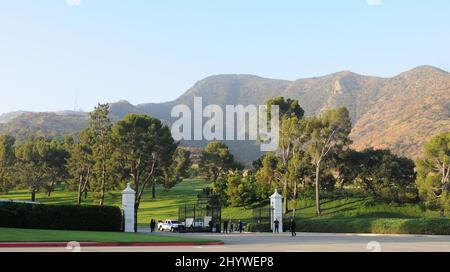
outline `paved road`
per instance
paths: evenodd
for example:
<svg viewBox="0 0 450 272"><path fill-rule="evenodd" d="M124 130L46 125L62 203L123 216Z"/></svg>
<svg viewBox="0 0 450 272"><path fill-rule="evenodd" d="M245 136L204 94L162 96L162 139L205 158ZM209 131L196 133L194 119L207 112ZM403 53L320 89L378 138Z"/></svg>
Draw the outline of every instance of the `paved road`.
<svg viewBox="0 0 450 272"><path fill-rule="evenodd" d="M94 251L109 252L205 252L365 252L373 250L379 250L385 252L450 252L450 236L423 236L401 235L396 236L378 235L334 234L323 234L299 233L297 237L293 238L286 234L232 234L228 235L218 234L175 234L166 233L157 235L173 235L185 237L194 237L220 239L224 241L226 245L220 246L200 246L178 247L122 247L100 248L82 248L81 251L86 252ZM68 251L65 249L57 249L39 248L37 249L0 249L0 251L42 251L46 252L63 251Z"/></svg>

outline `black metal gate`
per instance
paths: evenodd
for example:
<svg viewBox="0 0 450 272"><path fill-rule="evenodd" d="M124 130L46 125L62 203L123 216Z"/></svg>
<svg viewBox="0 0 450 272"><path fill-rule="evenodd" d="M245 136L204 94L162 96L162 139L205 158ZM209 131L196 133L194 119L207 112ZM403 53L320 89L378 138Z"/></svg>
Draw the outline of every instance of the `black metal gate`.
<svg viewBox="0 0 450 272"><path fill-rule="evenodd" d="M273 231L273 223L274 218L273 213L274 212L273 208L267 206L265 207L260 207L253 209L253 223L258 231ZM295 217L293 214L287 215L283 215L283 226L285 232L288 228L289 228L291 219L297 220L298 218L298 214L297 212Z"/></svg>
<svg viewBox="0 0 450 272"><path fill-rule="evenodd" d="M179 221L183 222L185 226L186 231L191 232L220 232L221 226L221 206L201 205L193 205L184 205L179 207Z"/></svg>

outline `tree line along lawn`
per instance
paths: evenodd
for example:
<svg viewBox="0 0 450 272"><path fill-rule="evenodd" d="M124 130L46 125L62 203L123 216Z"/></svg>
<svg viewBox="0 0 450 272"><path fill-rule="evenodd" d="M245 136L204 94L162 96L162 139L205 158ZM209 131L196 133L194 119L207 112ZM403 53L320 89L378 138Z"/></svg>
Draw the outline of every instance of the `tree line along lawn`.
<svg viewBox="0 0 450 272"><path fill-rule="evenodd" d="M183 237L164 236L135 233L107 232L74 231L46 230L16 229L6 228L0 228L0 242L69 242L73 241L82 242L111 243L140 243L144 242L153 243L167 243L174 242L172 243L187 242L197 243L208 242L216 242L219 240L206 239L202 239Z"/></svg>

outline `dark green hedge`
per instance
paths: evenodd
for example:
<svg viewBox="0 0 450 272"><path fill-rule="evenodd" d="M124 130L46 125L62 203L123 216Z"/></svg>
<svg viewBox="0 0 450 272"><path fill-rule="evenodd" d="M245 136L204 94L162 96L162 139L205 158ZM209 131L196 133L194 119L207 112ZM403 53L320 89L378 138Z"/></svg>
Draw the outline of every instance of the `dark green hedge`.
<svg viewBox="0 0 450 272"><path fill-rule="evenodd" d="M440 235L450 235L450 219L446 218L413 218L409 219L399 218L356 218L354 219L316 219L301 221L297 222L297 227L298 231L311 232L322 232L345 233L363 233L386 234L417 234Z"/></svg>
<svg viewBox="0 0 450 272"><path fill-rule="evenodd" d="M418 234L441 235L450 235L450 219L446 218L413 218L409 219L397 218L356 218L346 219L324 218L317 218L319 219L297 220L297 232L304 232L329 233L362 233L385 234ZM251 224L249 227L249 231L258 232L270 232L270 224ZM285 225L286 230L288 230L288 225Z"/></svg>
<svg viewBox="0 0 450 272"><path fill-rule="evenodd" d="M42 229L65 230L98 231L122 231L122 213L119 207L105 206L91 206L49 205L13 203L0 203L0 227L11 228Z"/></svg>

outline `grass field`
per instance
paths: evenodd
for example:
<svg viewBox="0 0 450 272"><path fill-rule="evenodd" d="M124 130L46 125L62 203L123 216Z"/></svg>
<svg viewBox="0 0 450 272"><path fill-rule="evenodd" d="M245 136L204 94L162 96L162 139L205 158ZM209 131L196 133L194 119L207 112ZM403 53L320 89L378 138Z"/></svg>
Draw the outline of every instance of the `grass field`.
<svg viewBox="0 0 450 272"><path fill-rule="evenodd" d="M439 219L439 211L430 211L418 204L408 204L402 205L378 203L370 198L360 198L351 197L338 199L322 199L323 214L319 219L315 216L314 199L304 199L297 201L296 217L301 223L300 228L305 231L332 232L373 232L384 233L397 232L401 233L419 230L419 233L431 233L427 230L422 230L436 225L440 228L448 223L441 221L428 221L424 223L424 219ZM197 194L204 188L210 185L203 180L199 179L189 179L179 184L167 192L157 187L157 199L152 199L150 191L145 194L139 213L138 224L147 226L151 217L160 220L178 217L178 209L180 205L195 203ZM37 195L37 201L46 204L75 204L76 193L63 191L59 188L49 197L42 193ZM240 219L251 224L253 217L253 209L244 207L229 207L222 210L222 218L236 221ZM30 196L27 191L17 191L4 195L0 195L0 199L29 200ZM121 192L108 193L106 200L106 205L121 205ZM89 204L95 204L91 195L84 203Z"/></svg>
<svg viewBox="0 0 450 272"><path fill-rule="evenodd" d="M439 212L427 210L423 207L417 204L406 204L402 205L394 204L377 203L372 198L342 198L340 199L323 199L321 206L323 212L321 218L331 219L370 218L428 218L432 218L439 217ZM316 217L315 203L313 199L297 200L296 218L303 220L315 219ZM230 219L238 219L251 220L253 216L253 212L252 208L236 207L225 208L222 214L223 217Z"/></svg>
<svg viewBox="0 0 450 272"><path fill-rule="evenodd" d="M122 243L149 242L165 243L170 242L191 242L195 243L206 242L215 242L218 240L211 240L177 237L161 236L155 235L128 233L100 232L72 231L38 230L18 229L0 228L0 242L68 242L72 241L83 242L90 242L109 243L107 242Z"/></svg>
<svg viewBox="0 0 450 272"><path fill-rule="evenodd" d="M178 218L178 206L196 202L197 194L204 188L210 186L204 180L194 179L190 179L179 184L168 192L164 191L161 187L157 187L156 199L151 199L151 192L149 191L144 194L139 212L138 223L141 225L147 225L151 218L164 220L170 218ZM64 191L59 188L49 197L44 193L37 193L37 201L43 204L76 204L76 192L70 192ZM25 190L20 190L1 195L0 193L0 199L7 200L19 200L30 201L30 194ZM112 205L121 206L121 192L111 192L107 194L105 201L107 205ZM91 193L85 201L84 204L95 204Z"/></svg>
<svg viewBox="0 0 450 272"><path fill-rule="evenodd" d="M321 207L323 212L321 217L316 217L314 199L307 199L298 201L296 212L297 230L301 232L336 233L362 233L385 234L419 234L442 235L450 235L450 218L441 218L439 212L428 210L424 207L418 204L405 204L403 205L379 203L370 198L343 198L339 199L323 199ZM233 220L242 219L248 222L252 222L253 213L252 209L239 208L227 208L222 212L223 217L228 218ZM268 231L270 228L269 224L249 226L251 231Z"/></svg>

